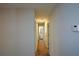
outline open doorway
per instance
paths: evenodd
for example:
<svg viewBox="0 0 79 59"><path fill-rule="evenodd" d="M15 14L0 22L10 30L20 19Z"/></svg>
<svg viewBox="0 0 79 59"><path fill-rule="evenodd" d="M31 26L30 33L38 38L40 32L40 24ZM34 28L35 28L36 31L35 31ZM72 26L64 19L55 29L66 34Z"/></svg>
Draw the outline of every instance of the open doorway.
<svg viewBox="0 0 79 59"><path fill-rule="evenodd" d="M49 42L48 37L48 21L49 20L45 19L40 20L42 19L36 19L36 51L35 55L40 56L48 56L49 54L49 47L48 40Z"/></svg>

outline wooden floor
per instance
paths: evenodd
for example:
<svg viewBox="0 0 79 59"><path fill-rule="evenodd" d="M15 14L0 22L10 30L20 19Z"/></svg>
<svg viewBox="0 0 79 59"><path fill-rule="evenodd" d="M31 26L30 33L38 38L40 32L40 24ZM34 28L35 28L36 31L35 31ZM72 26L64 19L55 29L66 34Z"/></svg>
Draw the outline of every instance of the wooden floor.
<svg viewBox="0 0 79 59"><path fill-rule="evenodd" d="M36 53L34 54L37 56L49 56L49 52L47 46L46 48L44 40L40 39L39 41L38 39L38 44Z"/></svg>

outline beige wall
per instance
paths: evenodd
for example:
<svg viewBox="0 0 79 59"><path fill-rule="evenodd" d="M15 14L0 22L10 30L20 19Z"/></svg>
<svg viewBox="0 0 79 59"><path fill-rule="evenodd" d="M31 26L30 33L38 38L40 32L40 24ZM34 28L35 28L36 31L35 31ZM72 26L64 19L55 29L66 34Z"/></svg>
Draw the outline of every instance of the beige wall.
<svg viewBox="0 0 79 59"><path fill-rule="evenodd" d="M29 55L34 55L34 16L35 18L34 13L34 9L19 8L0 8L0 55L26 55L24 56Z"/></svg>

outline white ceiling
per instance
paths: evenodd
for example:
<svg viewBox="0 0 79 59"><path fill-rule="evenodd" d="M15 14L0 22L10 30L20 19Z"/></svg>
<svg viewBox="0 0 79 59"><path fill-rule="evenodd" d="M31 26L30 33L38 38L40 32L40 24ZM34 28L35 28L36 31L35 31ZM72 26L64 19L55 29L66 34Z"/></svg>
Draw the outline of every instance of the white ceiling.
<svg viewBox="0 0 79 59"><path fill-rule="evenodd" d="M18 8L35 8L35 11L36 17L48 17L50 14L52 10L56 4L54 3L17 3L19 4L15 3L17 4L13 3L7 3L3 4L0 4L0 7L5 7Z"/></svg>

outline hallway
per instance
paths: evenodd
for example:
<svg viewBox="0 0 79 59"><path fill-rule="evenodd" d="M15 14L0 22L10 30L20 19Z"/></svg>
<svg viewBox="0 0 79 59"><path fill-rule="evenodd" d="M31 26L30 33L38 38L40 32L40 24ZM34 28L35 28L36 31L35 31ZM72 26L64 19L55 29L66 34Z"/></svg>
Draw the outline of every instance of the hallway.
<svg viewBox="0 0 79 59"><path fill-rule="evenodd" d="M36 56L49 56L49 53L48 48L47 48L43 39L39 39L41 40L38 40L38 44L36 54Z"/></svg>
<svg viewBox="0 0 79 59"><path fill-rule="evenodd" d="M12 4L2 4L4 3L0 4L0 55L3 56L36 56L34 55L39 56L50 56L48 55L53 56L74 56L72 55L76 56L79 55L79 4L56 4L53 3L49 4L51 3L41 4L43 3L35 4L30 4L32 3L26 4L28 3L24 4L16 4L18 3Z"/></svg>

